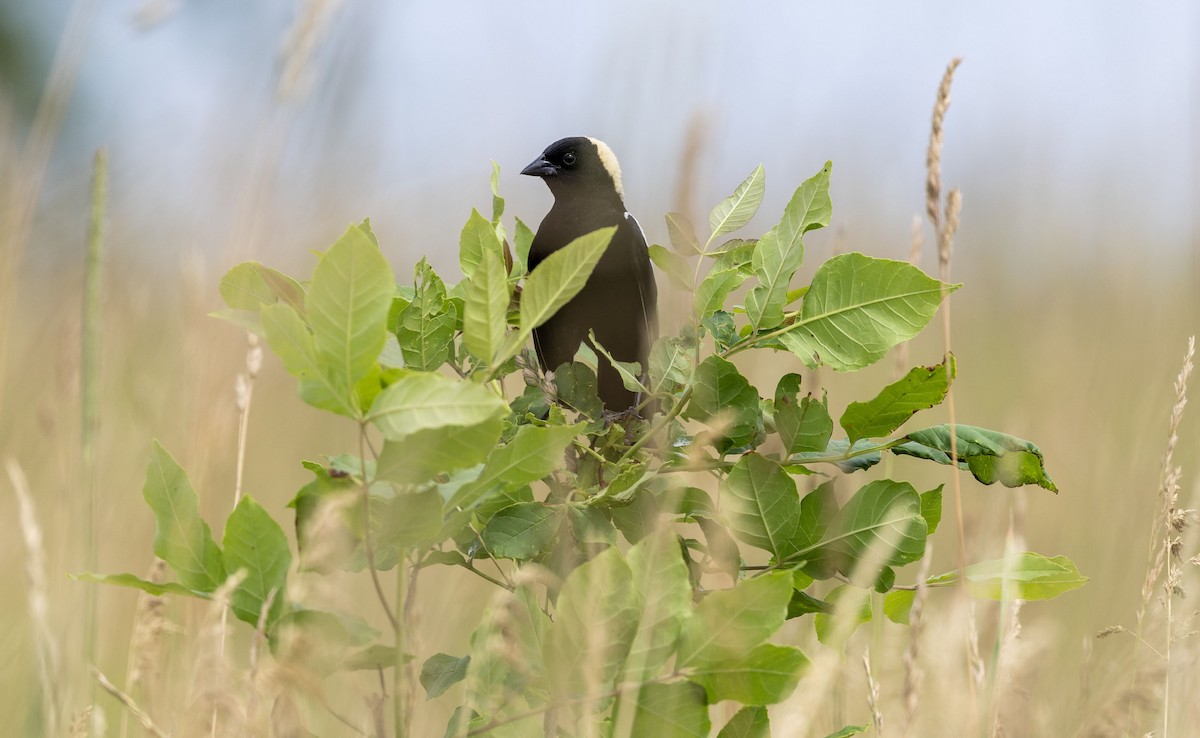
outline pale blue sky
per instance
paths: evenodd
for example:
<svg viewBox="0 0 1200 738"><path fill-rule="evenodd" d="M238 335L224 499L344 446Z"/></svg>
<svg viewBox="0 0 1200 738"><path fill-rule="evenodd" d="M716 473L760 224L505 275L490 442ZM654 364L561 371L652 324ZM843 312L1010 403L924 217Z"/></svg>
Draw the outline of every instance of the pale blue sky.
<svg viewBox="0 0 1200 738"><path fill-rule="evenodd" d="M998 248L1047 266L1134 253L1195 266L1200 165L1200 6L1185 0L1158 2L821 3L617 2L344 2L312 59L310 92L302 99L281 103L276 93L282 46L300 3L279 1L183 0L163 23L144 31L131 22L139 2L102 3L93 29L80 87L47 187L39 227L57 239L54 214L82 203L89 151L102 143L111 149L116 232L149 236L162 256L201 250L218 268L243 220L257 165L278 145L278 174L266 174L266 229L236 248L262 256L320 246L347 222L368 214L397 258L432 249L450 266L459 228L471 206L486 207L489 159L500 161L510 211L536 223L550 199L540 184L515 173L546 144L560 136L584 134L605 138L621 157L630 207L655 239L662 236L661 215L670 208L687 123L699 113L710 121L694 206L702 212L758 163L766 165L769 192L757 225L768 227L796 185L828 159L834 160L835 235L844 248L902 256L912 215L921 210L926 133L936 83L951 56L964 56L947 122L945 182L964 189L965 209L960 252ZM62 26L62 8L27 6L9 13L28 20L30 32L52 41Z"/></svg>

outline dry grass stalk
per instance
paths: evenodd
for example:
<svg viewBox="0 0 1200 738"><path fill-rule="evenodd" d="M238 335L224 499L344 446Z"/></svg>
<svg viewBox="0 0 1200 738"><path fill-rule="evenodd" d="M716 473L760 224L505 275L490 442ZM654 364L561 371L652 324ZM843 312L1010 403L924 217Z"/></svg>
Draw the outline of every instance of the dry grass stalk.
<svg viewBox="0 0 1200 738"><path fill-rule="evenodd" d="M327 35L339 10L343 4L342 0L306 0L289 32L283 48L283 67L277 92L283 100L294 99L306 93L311 77L309 63L316 49Z"/></svg>
<svg viewBox="0 0 1200 738"><path fill-rule="evenodd" d="M866 648L862 657L866 679L868 703L876 733L880 736L884 735L884 721L880 706L880 689L872 674L870 659L870 649Z"/></svg>
<svg viewBox="0 0 1200 738"><path fill-rule="evenodd" d="M68 734L69 738L88 738L91 734L91 726L94 710L93 705L89 705L74 715L68 729Z"/></svg>
<svg viewBox="0 0 1200 738"><path fill-rule="evenodd" d="M690 222L694 222L692 204L694 200L693 186L698 179L698 165L709 135L710 123L708 116L698 110L691 116L685 137L684 146L678 164L678 177L674 197L673 211L682 214Z"/></svg>
<svg viewBox="0 0 1200 738"><path fill-rule="evenodd" d="M183 731L183 735L243 735L244 716L240 698L244 691L224 653L224 644L227 634L227 627L224 615L228 609L232 595L247 575L243 569L231 575L213 594L197 638L196 651L192 659L195 669L191 687L191 702Z"/></svg>
<svg viewBox="0 0 1200 738"><path fill-rule="evenodd" d="M146 731L157 738L166 738L169 734L159 727L147 713L128 695L115 686L101 671L94 666L89 666L89 669L102 689L118 700L127 711L135 717Z"/></svg>
<svg viewBox="0 0 1200 738"><path fill-rule="evenodd" d="M939 214L941 195L941 155L943 143L943 129L944 119L951 100L950 95L953 76L962 59L956 57L949 63L939 86L932 116L930 141L927 151L926 207L927 213L936 231L940 231Z"/></svg>
<svg viewBox="0 0 1200 738"><path fill-rule="evenodd" d="M919 709L922 683L924 675L921 663L920 645L924 630L925 617L924 608L928 592L927 580L932 556L932 543L927 539L924 555L921 560L916 582L917 587L909 615L909 644L903 655L904 679L902 696L905 710L905 728L904 735L909 735L914 728Z"/></svg>
<svg viewBox="0 0 1200 738"><path fill-rule="evenodd" d="M12 458L6 460L6 471L18 502L20 526L26 550L26 569L29 611L45 709L45 727L48 735L57 735L60 711L59 647L49 620L49 600L46 573L46 558L42 530L38 522L28 482L20 465Z"/></svg>
<svg viewBox="0 0 1200 738"><path fill-rule="evenodd" d="M154 715L158 694L158 688L162 681L161 660L164 634L178 631L177 627L166 618L165 611L167 603L165 597L142 593L136 611L130 645L130 663L127 681L129 690L140 689L146 711ZM166 580L167 565L163 560L155 558L147 578L150 582L161 583Z"/></svg>

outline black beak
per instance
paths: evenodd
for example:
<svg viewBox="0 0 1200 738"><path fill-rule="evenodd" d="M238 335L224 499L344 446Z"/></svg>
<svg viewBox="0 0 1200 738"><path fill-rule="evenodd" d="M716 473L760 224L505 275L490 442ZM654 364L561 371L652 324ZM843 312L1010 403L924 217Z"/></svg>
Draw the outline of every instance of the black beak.
<svg viewBox="0 0 1200 738"><path fill-rule="evenodd" d="M558 175L558 168L553 165L543 156L539 156L538 158L523 169L520 173L524 175L543 177Z"/></svg>

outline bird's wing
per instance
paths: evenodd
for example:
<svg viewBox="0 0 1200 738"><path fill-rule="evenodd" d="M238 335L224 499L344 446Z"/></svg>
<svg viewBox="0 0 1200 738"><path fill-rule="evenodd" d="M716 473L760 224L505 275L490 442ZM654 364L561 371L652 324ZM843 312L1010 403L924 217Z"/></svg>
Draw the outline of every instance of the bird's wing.
<svg viewBox="0 0 1200 738"><path fill-rule="evenodd" d="M632 250L633 270L641 303L641 309L647 338L647 348L658 336L657 313L657 290L647 244L643 231L635 217L630 212L625 212L624 216L632 228L634 239L634 246Z"/></svg>

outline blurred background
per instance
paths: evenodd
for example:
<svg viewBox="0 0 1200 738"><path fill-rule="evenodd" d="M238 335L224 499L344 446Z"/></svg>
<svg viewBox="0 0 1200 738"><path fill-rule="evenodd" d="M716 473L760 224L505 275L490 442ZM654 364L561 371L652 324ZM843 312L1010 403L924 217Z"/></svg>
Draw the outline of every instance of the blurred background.
<svg viewBox="0 0 1200 738"><path fill-rule="evenodd" d="M835 251L908 258L913 217L924 210L925 154L935 90L949 59L962 56L946 124L943 183L963 190L963 213L954 256L954 349L959 358L958 421L1011 432L1040 444L1062 494L985 488L964 479L968 539L973 559L999 555L1012 511L1022 512L1029 550L1070 556L1093 581L1084 589L1022 612L1056 666L1031 677L1051 695L1073 689L1089 658L1118 666L1131 658L1129 644L1090 641L1104 626L1130 623L1140 597L1176 372L1200 317L1200 6L1185 0L1143 4L1088 0L1054 3L759 3L750 9L718 2L494 3L182 0L0 2L0 458L16 460L28 477L47 555L48 621L61 641L61 680L79 708L89 681L80 654L83 585L63 575L81 570L80 317L93 152L104 147L110 164L103 279L97 463L99 570L146 573L154 523L139 494L151 438L160 438L191 473L210 521L222 520L231 505L236 445L235 378L245 363L245 335L206 314L221 307L216 281L234 263L253 258L300 276L348 224L369 216L400 281L424 253L449 281L457 280L457 235L472 207L490 208L490 161L498 162L508 212L535 226L551 202L543 184L516 174L550 142L566 135L592 135L610 143L622 162L627 202L654 243L666 240L663 213L681 209L697 222L759 162L767 168L767 196L749 232L772 226L796 185L833 159L832 227L809 237L804 277ZM353 439L297 400L294 383L270 355L253 393L245 487L277 516L307 476L298 460L344 450ZM39 700L17 504L6 483L0 486L0 661L0 709L38 735ZM443 609L480 593L454 575L427 593L428 651L461 652L479 608ZM135 593L99 592L99 665L118 676L125 671ZM1104 689L1035 703L1028 715L1048 732L1082 724ZM892 378L894 361L849 378L825 376L835 414ZM1185 499L1200 508L1200 432L1194 407L1180 429ZM797 361L742 366L764 395ZM933 328L910 347L910 363L938 361L943 339ZM897 460L900 472L936 485L946 474ZM936 270L931 229L924 221L923 268ZM934 568L953 566L948 529ZM850 719L864 707L846 696Z"/></svg>

